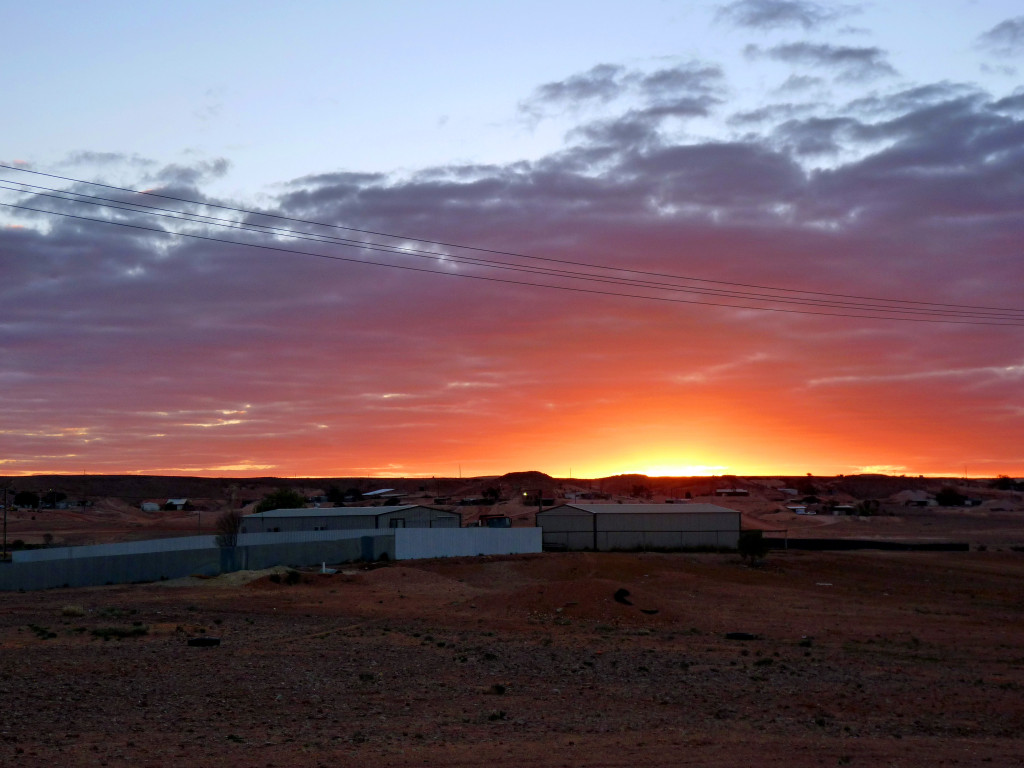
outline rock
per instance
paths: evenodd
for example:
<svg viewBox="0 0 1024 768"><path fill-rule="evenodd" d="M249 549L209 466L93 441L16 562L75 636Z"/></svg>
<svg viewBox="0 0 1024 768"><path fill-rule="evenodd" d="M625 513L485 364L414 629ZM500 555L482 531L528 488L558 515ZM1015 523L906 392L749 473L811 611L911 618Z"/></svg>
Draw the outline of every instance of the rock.
<svg viewBox="0 0 1024 768"><path fill-rule="evenodd" d="M220 638L205 636L201 636L199 637L189 638L187 642L188 646L193 647L215 647L219 646L221 642Z"/></svg>

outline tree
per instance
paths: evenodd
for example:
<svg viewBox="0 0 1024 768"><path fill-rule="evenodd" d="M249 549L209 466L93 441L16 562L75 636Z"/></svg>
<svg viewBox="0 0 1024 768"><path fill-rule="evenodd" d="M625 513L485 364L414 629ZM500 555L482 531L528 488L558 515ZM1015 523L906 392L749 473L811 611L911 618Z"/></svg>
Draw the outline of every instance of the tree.
<svg viewBox="0 0 1024 768"><path fill-rule="evenodd" d="M30 507L35 508L39 506L40 497L36 493L28 491L22 491L15 494L13 504L17 507Z"/></svg>
<svg viewBox="0 0 1024 768"><path fill-rule="evenodd" d="M265 497L255 508L255 512L262 512L283 509L290 509L301 508L305 506L305 498L292 489L284 488L280 488Z"/></svg>
<svg viewBox="0 0 1024 768"><path fill-rule="evenodd" d="M764 539L762 530L747 530L741 532L739 538L737 548L740 555L743 560L749 560L752 565L756 565L758 561L762 559L767 555L769 549L768 542Z"/></svg>
<svg viewBox="0 0 1024 768"><path fill-rule="evenodd" d="M225 512L218 517L215 524L216 538L216 544L220 547L233 547L237 545L237 537L241 526L242 516L238 510L232 509Z"/></svg>
<svg viewBox="0 0 1024 768"><path fill-rule="evenodd" d="M995 489L1008 491L1017 490L1020 484L1016 483L1013 479L1006 475L999 475L990 483L991 487Z"/></svg>
<svg viewBox="0 0 1024 768"><path fill-rule="evenodd" d="M855 511L858 516L870 516L878 514L880 507L880 503L878 500L870 499L859 501L855 506Z"/></svg>
<svg viewBox="0 0 1024 768"><path fill-rule="evenodd" d="M50 490L43 497L44 506L51 509L56 508L58 503L67 499L67 495L62 492Z"/></svg>
<svg viewBox="0 0 1024 768"><path fill-rule="evenodd" d="M967 498L951 487L945 486L936 494L935 498L938 505L943 506L962 506Z"/></svg>
<svg viewBox="0 0 1024 768"><path fill-rule="evenodd" d="M631 490L630 496L649 499L653 497L653 493L650 488L642 484L634 484Z"/></svg>

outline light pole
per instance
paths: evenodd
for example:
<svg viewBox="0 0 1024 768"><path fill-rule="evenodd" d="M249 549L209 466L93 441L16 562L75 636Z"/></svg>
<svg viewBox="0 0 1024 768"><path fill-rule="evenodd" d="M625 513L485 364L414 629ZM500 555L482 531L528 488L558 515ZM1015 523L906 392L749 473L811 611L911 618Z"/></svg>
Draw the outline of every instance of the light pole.
<svg viewBox="0 0 1024 768"><path fill-rule="evenodd" d="M3 521L3 558L1 562L5 562L7 558L7 521L8 499L8 495L9 487L5 484L4 489Z"/></svg>

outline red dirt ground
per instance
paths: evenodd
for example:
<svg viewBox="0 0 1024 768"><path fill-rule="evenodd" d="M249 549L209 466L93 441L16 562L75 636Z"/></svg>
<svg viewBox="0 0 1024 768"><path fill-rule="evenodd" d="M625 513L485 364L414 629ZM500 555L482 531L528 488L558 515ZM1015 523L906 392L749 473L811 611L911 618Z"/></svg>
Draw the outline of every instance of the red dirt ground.
<svg viewBox="0 0 1024 768"><path fill-rule="evenodd" d="M1021 601L1024 555L1016 552L914 553L810 553L772 553L762 568L749 568L734 555L574 553L407 562L374 568L343 566L337 575L303 574L299 584L235 573L218 579L0 595L0 765L32 766L502 766L1011 766L1024 764L1024 606ZM202 634L221 638L217 648L188 647L187 639ZM612 598L619 588L629 590L629 606ZM726 638L736 631L757 635L747 641ZM105 640L114 630L129 637Z"/></svg>

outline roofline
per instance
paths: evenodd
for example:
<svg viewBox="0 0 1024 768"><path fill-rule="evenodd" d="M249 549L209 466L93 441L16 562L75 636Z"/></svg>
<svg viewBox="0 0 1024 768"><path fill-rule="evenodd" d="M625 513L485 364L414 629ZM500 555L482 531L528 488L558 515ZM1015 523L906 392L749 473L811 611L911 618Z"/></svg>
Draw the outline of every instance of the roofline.
<svg viewBox="0 0 1024 768"><path fill-rule="evenodd" d="M399 505L380 507L323 507L282 509L251 513L243 517L249 518L258 517L265 519L279 517L299 517L303 512L312 516L329 516L333 514L340 516L371 516L375 517L397 511L403 511L415 508L422 508L440 512L449 512L445 510L441 510L423 505L411 504L413 505Z"/></svg>
<svg viewBox="0 0 1024 768"><path fill-rule="evenodd" d="M640 510L630 510L630 508L644 507L643 513L658 514L682 513L697 514L713 514L727 512L739 515L740 511L705 502L698 502L690 504L666 504L646 503L624 504L601 504L587 505L572 503L564 504L537 512L538 515L566 508L574 509L591 514L636 514Z"/></svg>

